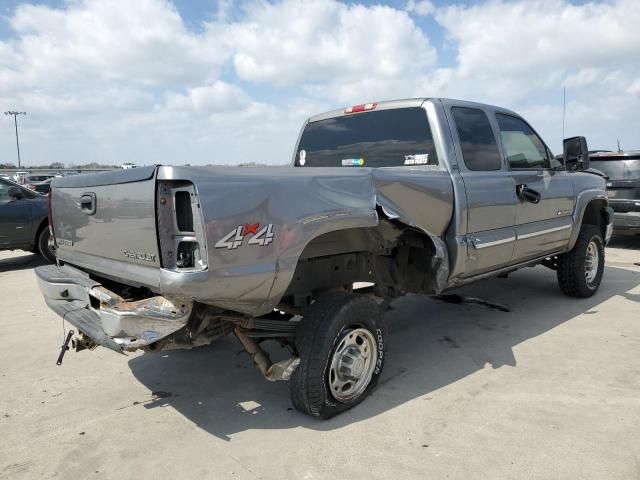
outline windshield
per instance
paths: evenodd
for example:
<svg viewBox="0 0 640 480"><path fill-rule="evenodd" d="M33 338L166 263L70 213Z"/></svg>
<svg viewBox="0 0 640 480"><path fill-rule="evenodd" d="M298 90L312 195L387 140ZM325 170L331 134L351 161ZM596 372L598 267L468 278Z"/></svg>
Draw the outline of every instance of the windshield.
<svg viewBox="0 0 640 480"><path fill-rule="evenodd" d="M383 110L332 118L309 123L305 128L301 137L296 154L295 165L309 167L385 167L405 165L437 165L438 161L430 128L425 110L419 107Z"/></svg>
<svg viewBox="0 0 640 480"><path fill-rule="evenodd" d="M640 180L640 155L631 156L595 157L590 158L590 165L591 167L601 171L611 180Z"/></svg>
<svg viewBox="0 0 640 480"><path fill-rule="evenodd" d="M39 182L53 178L53 176L51 175L29 175L28 177L27 175L27 180L31 182Z"/></svg>

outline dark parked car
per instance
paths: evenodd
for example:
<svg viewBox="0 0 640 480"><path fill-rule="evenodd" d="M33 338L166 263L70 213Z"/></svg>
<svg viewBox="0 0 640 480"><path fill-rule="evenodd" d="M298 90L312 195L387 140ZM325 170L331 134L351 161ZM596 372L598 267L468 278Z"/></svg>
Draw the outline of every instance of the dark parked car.
<svg viewBox="0 0 640 480"><path fill-rule="evenodd" d="M0 250L7 250L20 249L32 251L40 254L51 262L55 262L55 248L49 245L50 232L48 226L48 199L44 196L4 179L0 179Z"/></svg>
<svg viewBox="0 0 640 480"><path fill-rule="evenodd" d="M614 152L601 151L590 155L591 167L601 171L607 176L607 191L610 205L615 212L614 229L617 233L640 233L640 151Z"/></svg>

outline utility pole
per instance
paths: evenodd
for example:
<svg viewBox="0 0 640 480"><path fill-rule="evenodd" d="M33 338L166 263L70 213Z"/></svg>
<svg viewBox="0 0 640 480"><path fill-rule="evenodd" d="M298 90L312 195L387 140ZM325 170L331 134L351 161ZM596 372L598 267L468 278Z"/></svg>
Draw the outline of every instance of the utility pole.
<svg viewBox="0 0 640 480"><path fill-rule="evenodd" d="M19 141L17 123L17 116L20 115L26 115L26 112L11 111L7 111L3 113L6 115L13 115L14 117L15 133L16 137L16 141L18 160L18 167L20 170L21 166L21 162L19 145Z"/></svg>
<svg viewBox="0 0 640 480"><path fill-rule="evenodd" d="M566 104L566 86L563 86L563 102L562 123L562 138L564 141L565 135L565 124Z"/></svg>

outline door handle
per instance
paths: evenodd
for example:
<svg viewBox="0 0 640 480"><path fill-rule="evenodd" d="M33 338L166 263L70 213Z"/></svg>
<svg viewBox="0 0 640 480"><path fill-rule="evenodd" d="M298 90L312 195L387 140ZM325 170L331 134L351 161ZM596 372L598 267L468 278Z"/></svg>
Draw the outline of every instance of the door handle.
<svg viewBox="0 0 640 480"><path fill-rule="evenodd" d="M90 192L88 193L84 193L80 198L80 208L82 212L88 215L93 215L96 211L96 197L95 193Z"/></svg>
<svg viewBox="0 0 640 480"><path fill-rule="evenodd" d="M535 190L531 189L524 184L516 185L516 190L518 198L523 201L526 201L533 204L538 204L541 199L541 194Z"/></svg>

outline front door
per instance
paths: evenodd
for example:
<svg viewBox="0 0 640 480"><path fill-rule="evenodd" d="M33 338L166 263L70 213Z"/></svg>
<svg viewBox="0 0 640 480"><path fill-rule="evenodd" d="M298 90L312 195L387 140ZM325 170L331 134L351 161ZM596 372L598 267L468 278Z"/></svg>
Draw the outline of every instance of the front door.
<svg viewBox="0 0 640 480"><path fill-rule="evenodd" d="M516 187L516 192L518 200L516 210L516 243L513 257L515 262L542 256L557 251L567 244L573 224L574 193L571 179L566 171L553 169L551 164L553 160L550 151L531 127L522 119L506 113L495 113L503 151Z"/></svg>
<svg viewBox="0 0 640 480"><path fill-rule="evenodd" d="M0 247L7 248L18 246L25 246L30 244L34 241L31 237L31 218L30 203L29 199L24 197L19 199L9 198L8 189L12 184L0 178Z"/></svg>

